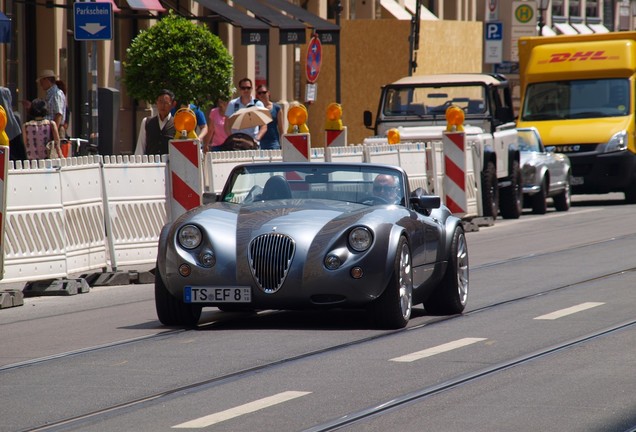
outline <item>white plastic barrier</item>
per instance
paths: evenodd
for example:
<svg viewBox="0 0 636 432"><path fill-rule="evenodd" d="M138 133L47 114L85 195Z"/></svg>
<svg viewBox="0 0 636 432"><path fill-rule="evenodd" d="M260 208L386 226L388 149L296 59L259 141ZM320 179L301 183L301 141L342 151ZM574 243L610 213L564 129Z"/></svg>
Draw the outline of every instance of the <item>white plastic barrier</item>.
<svg viewBox="0 0 636 432"><path fill-rule="evenodd" d="M19 161L16 170L10 169L7 181L7 199L4 253L4 271L3 282L35 280L44 276L59 277L66 275L65 241L63 211L59 172L59 167L53 165L52 159L23 166Z"/></svg>
<svg viewBox="0 0 636 432"><path fill-rule="evenodd" d="M329 147L324 150L324 157L325 161L330 162L349 162L360 163L364 161L364 146L360 145L356 145L354 146L348 146L344 147L340 146L335 146Z"/></svg>
<svg viewBox="0 0 636 432"><path fill-rule="evenodd" d="M66 242L66 273L78 273L106 267L108 256L104 226L105 220L104 211L103 189L100 158L92 156L88 157L63 159L59 161L61 165L60 174L64 227Z"/></svg>
<svg viewBox="0 0 636 432"><path fill-rule="evenodd" d="M441 140L436 141L432 141L426 146L426 152L428 189L429 193L443 197L444 165L443 144Z"/></svg>
<svg viewBox="0 0 636 432"><path fill-rule="evenodd" d="M399 162L399 166L403 168L409 177L410 189L414 190L420 187L425 190L428 190L428 180L426 153L426 143L406 143L397 145L398 149Z"/></svg>
<svg viewBox="0 0 636 432"><path fill-rule="evenodd" d="M105 156L103 169L105 189L105 195L107 202L108 219L112 228L110 237L112 245L111 264L114 270L120 265L132 265L154 263L156 259L157 245L160 232L167 219L166 208L166 157L152 156Z"/></svg>

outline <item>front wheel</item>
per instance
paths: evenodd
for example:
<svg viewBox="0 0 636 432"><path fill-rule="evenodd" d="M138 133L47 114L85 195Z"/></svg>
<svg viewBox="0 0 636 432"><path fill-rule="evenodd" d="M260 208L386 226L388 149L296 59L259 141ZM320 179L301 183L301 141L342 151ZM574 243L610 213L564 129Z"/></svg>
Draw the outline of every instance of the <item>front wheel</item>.
<svg viewBox="0 0 636 432"><path fill-rule="evenodd" d="M545 214L547 211L547 182L545 178L541 181L541 188L536 194L532 196L532 210L534 214Z"/></svg>
<svg viewBox="0 0 636 432"><path fill-rule="evenodd" d="M560 212L564 211L568 211L571 206L571 189L569 181L567 181L564 190L553 198L555 209Z"/></svg>
<svg viewBox="0 0 636 432"><path fill-rule="evenodd" d="M155 304L158 317L161 323L167 326L176 326L193 327L197 325L201 315L202 306L189 304L180 301L169 292L157 268L155 276Z"/></svg>
<svg viewBox="0 0 636 432"><path fill-rule="evenodd" d="M517 219L521 216L523 204L522 175L519 162L515 160L512 164L512 168L510 177L511 181L511 185L505 188L501 192L500 210L503 218L510 219Z"/></svg>
<svg viewBox="0 0 636 432"><path fill-rule="evenodd" d="M389 283L382 295L372 303L371 310L379 327L385 329L393 329L402 328L406 326L411 316L413 288L411 252L406 238L402 236L399 241L395 258L393 274Z"/></svg>
<svg viewBox="0 0 636 432"><path fill-rule="evenodd" d="M457 226L454 231L449 254L447 268L441 283L424 303L424 307L430 314L443 315L459 314L463 312L467 303L469 288L469 265L467 244L464 231L461 226Z"/></svg>
<svg viewBox="0 0 636 432"><path fill-rule="evenodd" d="M498 201L499 197L498 190L498 184L496 171L496 167L492 161L488 161L481 175L482 197L483 217L492 217L496 220L498 213Z"/></svg>

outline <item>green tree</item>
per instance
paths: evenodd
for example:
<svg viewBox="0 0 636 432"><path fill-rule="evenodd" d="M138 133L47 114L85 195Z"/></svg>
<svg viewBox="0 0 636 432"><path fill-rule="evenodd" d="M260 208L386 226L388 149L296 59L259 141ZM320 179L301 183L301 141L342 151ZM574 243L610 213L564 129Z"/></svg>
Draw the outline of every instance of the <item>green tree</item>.
<svg viewBox="0 0 636 432"><path fill-rule="evenodd" d="M213 103L220 97L227 99L231 96L233 88L232 80L233 70L232 58L220 39L206 28L170 12L156 24L138 35L127 50L127 57L123 64L124 77L123 81L131 97L153 103L161 89L169 89L175 93L177 100L185 102L192 102L202 107L206 107Z"/></svg>

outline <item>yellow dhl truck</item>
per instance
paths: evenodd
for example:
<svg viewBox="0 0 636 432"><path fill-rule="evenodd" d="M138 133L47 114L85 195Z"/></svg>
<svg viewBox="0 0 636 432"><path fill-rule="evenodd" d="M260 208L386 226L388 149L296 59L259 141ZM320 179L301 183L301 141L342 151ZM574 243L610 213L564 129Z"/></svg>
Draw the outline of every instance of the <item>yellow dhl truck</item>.
<svg viewBox="0 0 636 432"><path fill-rule="evenodd" d="M544 145L569 156L572 166L571 193L602 194L612 192L624 192L627 203L636 203L636 144L635 140L636 32L616 32L602 34L543 37L523 37L519 39L519 53L521 92L521 106L517 122L518 127L535 126L539 131Z"/></svg>

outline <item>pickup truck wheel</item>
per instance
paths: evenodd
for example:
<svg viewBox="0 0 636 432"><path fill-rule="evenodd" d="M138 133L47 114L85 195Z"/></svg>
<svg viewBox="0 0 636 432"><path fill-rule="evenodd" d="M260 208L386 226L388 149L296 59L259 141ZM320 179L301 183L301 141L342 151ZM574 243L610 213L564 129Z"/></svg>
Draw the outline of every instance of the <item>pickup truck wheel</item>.
<svg viewBox="0 0 636 432"><path fill-rule="evenodd" d="M564 190L553 198L556 211L568 211L571 205L571 189L569 181L568 181L565 186Z"/></svg>
<svg viewBox="0 0 636 432"><path fill-rule="evenodd" d="M498 197L499 199L496 169L494 163L489 161L481 174L482 197L483 217L492 217L496 220L498 213Z"/></svg>
<svg viewBox="0 0 636 432"><path fill-rule="evenodd" d="M511 185L505 188L501 192L501 197L500 208L503 218L508 219L516 219L520 217L522 213L523 202L522 177L520 166L518 161L513 161L512 170L510 178L511 180Z"/></svg>
<svg viewBox="0 0 636 432"><path fill-rule="evenodd" d="M547 183L545 178L543 178L539 192L532 196L532 210L534 214L545 214L547 211Z"/></svg>

